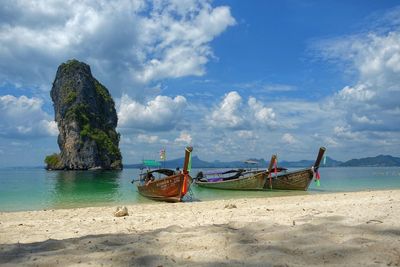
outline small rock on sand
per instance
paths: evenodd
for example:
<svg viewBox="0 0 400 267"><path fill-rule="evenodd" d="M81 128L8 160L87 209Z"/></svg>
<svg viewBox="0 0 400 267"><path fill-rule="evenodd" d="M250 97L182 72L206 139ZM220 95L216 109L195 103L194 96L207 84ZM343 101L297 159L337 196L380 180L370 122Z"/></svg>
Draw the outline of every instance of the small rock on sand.
<svg viewBox="0 0 400 267"><path fill-rule="evenodd" d="M238 207L234 204L226 204L224 208L229 209L237 208Z"/></svg>
<svg viewBox="0 0 400 267"><path fill-rule="evenodd" d="M115 213L114 211L114 216L116 217L120 217L127 216L130 214L128 214L128 210L126 206L120 207L119 205L116 209Z"/></svg>

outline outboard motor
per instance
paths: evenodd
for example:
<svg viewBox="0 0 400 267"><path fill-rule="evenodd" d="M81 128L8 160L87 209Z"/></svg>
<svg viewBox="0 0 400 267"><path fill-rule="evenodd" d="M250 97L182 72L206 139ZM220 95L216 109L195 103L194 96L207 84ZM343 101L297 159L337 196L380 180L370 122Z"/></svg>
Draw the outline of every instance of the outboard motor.
<svg viewBox="0 0 400 267"><path fill-rule="evenodd" d="M204 176L203 172L201 171L196 175L195 180L197 180L202 182L206 182L208 181Z"/></svg>

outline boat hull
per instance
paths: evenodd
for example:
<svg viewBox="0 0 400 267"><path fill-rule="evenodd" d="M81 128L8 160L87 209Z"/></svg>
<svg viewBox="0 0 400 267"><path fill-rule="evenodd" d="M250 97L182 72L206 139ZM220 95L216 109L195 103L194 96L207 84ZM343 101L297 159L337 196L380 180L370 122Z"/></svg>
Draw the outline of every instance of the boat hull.
<svg viewBox="0 0 400 267"><path fill-rule="evenodd" d="M264 189L265 181L264 172L260 172L253 175L252 175L230 180L213 182L203 182L196 180L196 184L201 187L208 188L218 189L233 190L262 190Z"/></svg>
<svg viewBox="0 0 400 267"><path fill-rule="evenodd" d="M275 176L272 174L271 180L272 182L272 187L270 184L269 177L266 172L266 181L264 187L265 190L299 190L306 191L308 188L313 178L314 174L310 168L281 174Z"/></svg>
<svg viewBox="0 0 400 267"><path fill-rule="evenodd" d="M157 180L150 182L147 184L137 184L138 192L143 196L154 200L170 202L178 202L182 201L184 194L182 190L183 188L183 184L185 180L183 174L177 174L177 175L166 177L162 179ZM188 190L191 182L191 178L188 174L186 181Z"/></svg>

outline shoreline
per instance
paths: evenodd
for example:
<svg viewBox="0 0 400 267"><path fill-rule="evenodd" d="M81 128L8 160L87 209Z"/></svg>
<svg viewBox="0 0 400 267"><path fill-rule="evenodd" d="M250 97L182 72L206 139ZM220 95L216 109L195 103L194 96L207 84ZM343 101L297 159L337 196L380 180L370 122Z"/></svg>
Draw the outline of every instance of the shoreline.
<svg viewBox="0 0 400 267"><path fill-rule="evenodd" d="M340 192L316 190L298 191L294 190L290 191L279 190L273 191L274 195L256 195L247 197L239 196L235 196L223 198L209 199L198 199L194 195L194 200L184 201L179 204L186 204L203 202L239 200L246 199L268 199L307 196L321 195L354 193L373 192L396 191L400 191L400 188L393 188L391 189L369 189L353 191L338 191ZM162 201L151 200L144 197L145 201L143 202L117 202L113 203L107 202L93 202L88 205L72 207L67 205L63 206L59 205L51 207L43 207L35 209L21 210L0 210L0 215L3 213L12 213L29 212L46 211L67 210L71 210L91 208L115 208L118 206L127 206L146 205L169 204L175 204ZM208 189L217 192L221 191L226 192L247 192L245 191L233 190ZM270 191L247 191L250 192L263 193L263 192L270 193ZM284 193L289 193L287 195Z"/></svg>
<svg viewBox="0 0 400 267"><path fill-rule="evenodd" d="M163 266L179 265L202 266L218 265L225 266L256 265L270 266L277 265L300 266L330 264L383 266L400 264L400 189L390 190L313 194L279 197L230 199L180 203L149 203L126 205L130 216L122 217L113 217L116 206L13 212L0 212L0 265L53 265L57 264L104 265Z"/></svg>

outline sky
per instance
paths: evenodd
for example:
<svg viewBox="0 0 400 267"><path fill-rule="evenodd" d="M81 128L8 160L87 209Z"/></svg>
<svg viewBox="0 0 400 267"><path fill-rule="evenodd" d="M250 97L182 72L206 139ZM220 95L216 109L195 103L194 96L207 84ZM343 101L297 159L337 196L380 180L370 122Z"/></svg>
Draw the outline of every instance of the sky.
<svg viewBox="0 0 400 267"><path fill-rule="evenodd" d="M157 159L161 148L166 148L167 159L183 157L185 145L194 146L194 154L207 161L226 161L253 158L270 158L272 153L285 160L313 159L321 145L326 147L328 156L341 161L383 154L400 155L400 1L351 1L297 1L291 0L261 1L144 0L88 1L75 0L33 1L3 0L0 6L0 167L13 166L41 166L45 156L59 151L57 140L58 131L50 94L51 87L58 66L71 58L90 64L93 75L108 88L115 102L118 115L117 131L121 133L120 145L124 164L138 163L143 159Z"/></svg>

